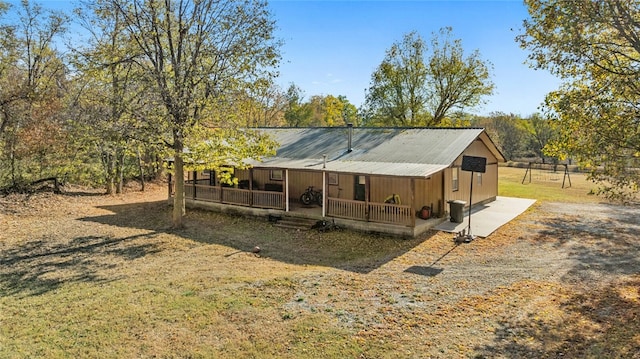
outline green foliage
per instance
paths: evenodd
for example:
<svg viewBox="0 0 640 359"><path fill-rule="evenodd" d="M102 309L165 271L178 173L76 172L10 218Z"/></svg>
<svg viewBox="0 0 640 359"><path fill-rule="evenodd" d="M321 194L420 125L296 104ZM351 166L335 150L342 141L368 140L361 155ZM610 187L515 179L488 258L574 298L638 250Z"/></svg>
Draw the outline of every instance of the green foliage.
<svg viewBox="0 0 640 359"><path fill-rule="evenodd" d="M301 89L292 83L287 90L286 94L287 102L287 107L284 114L285 120L288 126L295 127L307 127L311 121L311 116L312 114L310 106L303 103L304 94Z"/></svg>
<svg viewBox="0 0 640 359"><path fill-rule="evenodd" d="M531 51L530 62L534 67L548 70L566 81L561 87L547 96L545 103L547 117L555 119L553 127L560 133L546 148L549 154L563 158L573 158L583 166L590 169L590 178L601 185L601 193L610 198L625 199L636 196L640 179L637 169L640 150L640 128L638 120L640 116L640 89L637 85L637 80L640 76L640 44L637 40L640 36L640 3L630 0L579 1L551 2L526 1L532 19L525 22L525 33L518 37L521 46Z"/></svg>
<svg viewBox="0 0 640 359"><path fill-rule="evenodd" d="M429 96L427 92L428 72L424 59L427 45L417 32L405 34L401 42L394 43L387 51L383 61L372 75L371 84L366 97L366 105L371 111L370 116L367 120L369 124L376 124L396 126L412 126L425 125L427 118L426 103Z"/></svg>
<svg viewBox="0 0 640 359"><path fill-rule="evenodd" d="M442 28L438 34L433 34L431 42L431 52L428 54L428 46L418 33L414 32L406 34L401 42L394 43L387 52L383 61L372 75L371 85L367 94L363 114L366 124L370 126L441 126L454 111L473 107L481 103L483 97L492 94L494 86L490 79L490 63L482 60L477 50L465 58L461 40L451 38L451 28Z"/></svg>
<svg viewBox="0 0 640 359"><path fill-rule="evenodd" d="M539 114L534 114L526 118L522 118L514 114L507 114L499 112L495 112L486 117L476 117L471 121L471 125L485 128L487 132L490 136L507 160L517 160L523 158L538 161L545 163L549 160L548 156L544 151L548 144L556 135L557 131L551 121L543 117Z"/></svg>
<svg viewBox="0 0 640 359"><path fill-rule="evenodd" d="M69 134L64 124L65 69L62 60L52 47L54 39L64 33L67 18L63 15L45 11L39 6L23 1L16 11L15 22L0 25L1 44L0 51L0 186L21 189L27 187L29 183L42 178L53 177L63 178L72 160L73 154L68 151L67 142ZM0 8L0 14L8 9L3 4Z"/></svg>
<svg viewBox="0 0 640 359"><path fill-rule="evenodd" d="M162 170L161 161L171 155L180 157L185 144L189 144L195 160L205 159L210 163L244 166L243 160L272 153L274 143L250 131L241 131L237 128L281 124L284 98L272 81L279 58L279 41L273 37L274 22L264 1L219 2L211 0L194 2L152 2L132 0L83 1L73 15L89 35L73 46L68 58L60 58L53 47L54 39L66 31L67 15L47 12L27 1L22 2L14 23L0 24L0 186L19 186L44 176L54 176L77 182L106 185L108 191L120 190L125 179L136 177L155 176ZM9 7L0 1L0 20ZM208 145L194 145L205 140Z"/></svg>
<svg viewBox="0 0 640 359"><path fill-rule="evenodd" d="M194 154L201 150L231 149L226 143L237 144L238 138L226 140L222 138L211 139L208 146L198 146L192 137L198 140L198 133L192 129L209 127L234 128L238 121L233 121L234 113L227 113L238 93L247 93L256 86L263 86L276 74L274 70L280 59L279 49L280 43L273 35L275 23L272 19L266 2L256 0L220 2L213 0L174 2L152 2L141 0L109 0L125 23L125 37L131 40L131 52L138 69L151 87L149 91L153 94L164 113L155 118L159 127L172 133L168 141L163 133L160 137L167 142L172 151L175 169L176 187L174 202L173 225L180 228L185 211L184 200L184 183L183 152L187 143L191 144L191 156L210 158L207 154ZM236 158L237 154L245 155L240 150L221 154L230 164L241 163L245 158Z"/></svg>
<svg viewBox="0 0 640 359"><path fill-rule="evenodd" d="M213 170L219 175L225 176L230 171L220 171L231 166L237 169L247 169L250 165L246 160L255 160L259 161L265 156L274 156L278 144L265 135L253 130L236 128L207 128L197 125L190 129L186 145L188 149L184 156L186 169L194 171ZM231 176L221 177L222 181L228 183L232 180Z"/></svg>
<svg viewBox="0 0 640 359"><path fill-rule="evenodd" d="M288 105L284 113L284 117L288 126L295 127L323 127L344 126L350 123L356 125L360 122L358 113L356 107L348 101L345 96L340 96L336 97L332 95L323 96L317 95L311 97L309 101L304 102L304 95L301 89L294 84L291 84L287 92L287 99Z"/></svg>

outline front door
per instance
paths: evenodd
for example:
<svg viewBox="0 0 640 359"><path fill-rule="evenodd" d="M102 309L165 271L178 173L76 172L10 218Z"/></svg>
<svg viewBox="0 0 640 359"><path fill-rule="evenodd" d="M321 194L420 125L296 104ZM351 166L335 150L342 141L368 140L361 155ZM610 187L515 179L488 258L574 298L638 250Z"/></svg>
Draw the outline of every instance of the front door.
<svg viewBox="0 0 640 359"><path fill-rule="evenodd" d="M366 197L366 191L365 187L366 181L366 176L358 175L356 176L355 177L355 185L354 194L355 200L364 201L365 201Z"/></svg>

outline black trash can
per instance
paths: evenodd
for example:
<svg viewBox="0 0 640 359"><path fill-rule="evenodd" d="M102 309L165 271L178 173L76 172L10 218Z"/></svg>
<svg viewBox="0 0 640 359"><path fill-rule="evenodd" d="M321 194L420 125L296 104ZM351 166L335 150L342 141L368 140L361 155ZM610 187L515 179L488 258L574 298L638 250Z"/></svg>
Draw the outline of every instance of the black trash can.
<svg viewBox="0 0 640 359"><path fill-rule="evenodd" d="M455 200L447 202L450 204L450 221L456 223L462 223L464 218L464 208L466 204L466 202L464 201L458 200Z"/></svg>

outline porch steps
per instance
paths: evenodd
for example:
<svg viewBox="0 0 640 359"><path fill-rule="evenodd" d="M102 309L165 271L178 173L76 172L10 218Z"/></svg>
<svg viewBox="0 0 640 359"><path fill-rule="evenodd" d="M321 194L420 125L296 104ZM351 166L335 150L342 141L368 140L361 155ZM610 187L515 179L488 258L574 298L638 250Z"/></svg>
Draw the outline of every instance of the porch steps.
<svg viewBox="0 0 640 359"><path fill-rule="evenodd" d="M298 230L302 230L304 231L309 230L316 224L318 220L314 219L305 218L297 217L284 217L277 221L274 226L282 228L294 229Z"/></svg>

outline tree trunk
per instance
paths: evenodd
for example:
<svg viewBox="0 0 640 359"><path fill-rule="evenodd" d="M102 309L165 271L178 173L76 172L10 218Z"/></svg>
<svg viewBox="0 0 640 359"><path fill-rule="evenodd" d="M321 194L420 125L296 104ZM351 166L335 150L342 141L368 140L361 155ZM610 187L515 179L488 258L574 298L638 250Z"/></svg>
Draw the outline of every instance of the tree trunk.
<svg viewBox="0 0 640 359"><path fill-rule="evenodd" d="M172 215L173 223L173 227L177 229L184 227L183 219L185 214L184 175L184 167L182 155L183 149L182 139L177 135L175 137L174 154L175 187L173 211Z"/></svg>
<svg viewBox="0 0 640 359"><path fill-rule="evenodd" d="M111 153L105 151L102 155L102 159L104 168L106 173L105 174L105 178L106 182L105 186L106 194L111 195L115 192L113 169L113 157Z"/></svg>
<svg viewBox="0 0 640 359"><path fill-rule="evenodd" d="M145 190L145 173L142 159L140 150L138 147L137 151L138 163L140 177L141 185L141 191L144 192Z"/></svg>
<svg viewBox="0 0 640 359"><path fill-rule="evenodd" d="M118 157L116 164L117 165L116 170L117 185L116 192L117 194L121 194L123 193L124 171L124 164L126 151L123 148L116 152Z"/></svg>
<svg viewBox="0 0 640 359"><path fill-rule="evenodd" d="M11 174L12 186L13 188L17 188L16 168L15 149L15 139L11 137L10 142L11 140L10 149L10 160Z"/></svg>

